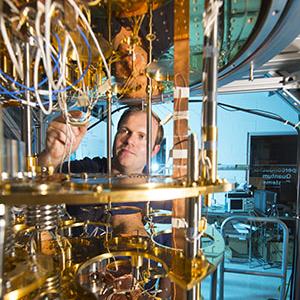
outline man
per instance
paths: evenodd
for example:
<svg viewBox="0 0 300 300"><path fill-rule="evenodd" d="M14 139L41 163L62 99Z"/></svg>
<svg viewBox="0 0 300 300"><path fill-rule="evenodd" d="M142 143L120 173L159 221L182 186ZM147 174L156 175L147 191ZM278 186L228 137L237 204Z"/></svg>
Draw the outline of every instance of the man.
<svg viewBox="0 0 300 300"><path fill-rule="evenodd" d="M147 117L146 112L137 107L133 107L126 110L121 117L119 121L113 147L112 168L112 174L122 174L128 175L133 174L142 174L146 164L147 146ZM48 127L47 132L46 149L39 155L39 165L44 166L51 165L57 168L68 149L72 146L71 152L75 152L87 130L87 126L77 127L72 127L72 132L68 134L68 130L63 117L58 117ZM130 214L130 224L128 221L128 215L124 214L117 215L112 218L113 227L118 229L117 233L126 234L137 234L146 235L142 222L140 213ZM103 173L107 171L107 159L97 157L92 159L88 158L81 160L72 161L70 170L74 173L88 172L89 173ZM160 144L163 138L163 128L157 115L153 114L152 123L152 156L156 155L160 148ZM72 215L79 219L84 218L85 213L76 206L72 206L67 209ZM92 212L90 211L86 217L91 218L94 220L98 219L102 216L102 212L96 211ZM80 112L72 112L73 117L80 116ZM67 173L67 164L65 163L62 170Z"/></svg>
<svg viewBox="0 0 300 300"><path fill-rule="evenodd" d="M112 174L123 174L127 175L134 174L141 174L146 164L147 144L147 117L146 112L137 107L133 107L126 110L121 117L117 127L117 133L115 137L113 148L112 169ZM39 165L44 166L51 165L57 168L61 162L64 155L69 152L69 147L72 146L71 153L75 152L87 130L87 125L78 127L72 126L69 133L63 117L59 117L49 124L47 131L46 148L39 156ZM106 172L106 159L97 158L91 159L87 158L71 162L71 172L77 173L86 172L96 173L97 172ZM163 128L160 124L160 118L156 115L152 113L152 146L153 144L152 156L155 156L159 151L161 142L163 138ZM81 113L77 110L72 112L73 117L79 117ZM65 164L64 169L67 169Z"/></svg>

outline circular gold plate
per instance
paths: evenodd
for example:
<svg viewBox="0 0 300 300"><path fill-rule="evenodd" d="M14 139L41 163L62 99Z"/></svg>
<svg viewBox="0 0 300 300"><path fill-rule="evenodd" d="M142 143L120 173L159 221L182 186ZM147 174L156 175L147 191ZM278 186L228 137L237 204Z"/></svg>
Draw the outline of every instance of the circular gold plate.
<svg viewBox="0 0 300 300"><path fill-rule="evenodd" d="M5 275L8 279L10 283L10 287L5 289L5 293L3 297L4 300L20 299L27 296L34 291L41 287L44 283L53 268L53 263L52 258L48 257L44 255L38 255L34 261L23 253L22 260L17 261L20 258L11 258L6 261L6 264L10 264L13 266Z"/></svg>
<svg viewBox="0 0 300 300"><path fill-rule="evenodd" d="M232 189L232 185L225 181L220 181L215 184L209 185L198 185L196 184L191 187L187 187L184 182L175 180L170 177L124 176L110 178L96 174L90 174L82 177L73 177L69 180L64 175L60 178L56 176L41 179L37 178L2 182L0 185L1 191L1 203L8 205L21 205L19 204L34 205L75 204L79 205L90 204L136 202L161 201L195 197L206 194L220 192L224 192Z"/></svg>

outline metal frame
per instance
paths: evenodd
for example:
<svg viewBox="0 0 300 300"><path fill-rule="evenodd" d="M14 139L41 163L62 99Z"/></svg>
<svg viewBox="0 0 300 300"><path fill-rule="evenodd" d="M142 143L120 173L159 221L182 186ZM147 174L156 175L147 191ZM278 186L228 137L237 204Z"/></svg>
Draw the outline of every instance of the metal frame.
<svg viewBox="0 0 300 300"><path fill-rule="evenodd" d="M293 272L291 290L291 300L299 300L300 298L299 279L300 281L300 154L300 130L299 128L297 129L298 135L298 185L297 192L296 213L296 228L294 236L295 240L294 242L293 263Z"/></svg>
<svg viewBox="0 0 300 300"><path fill-rule="evenodd" d="M276 91L277 95L278 95L297 113L300 118L300 100L288 90L289 86L288 86L286 87L285 87ZM299 85L299 83L296 84Z"/></svg>
<svg viewBox="0 0 300 300"><path fill-rule="evenodd" d="M259 32L252 42L240 57L239 57L226 68L221 71L220 70L218 86L222 86L234 80L239 79L248 74L251 62L254 66L256 68L262 65L268 61L281 51L297 37L300 31L298 24L298 21L300 17L300 1L272 0L269 11ZM198 95L202 87L201 84L195 84L191 90L191 95L194 96Z"/></svg>
<svg viewBox="0 0 300 300"><path fill-rule="evenodd" d="M280 300L284 300L286 295L287 259L287 253L289 236L288 229L284 222L276 218L255 217L251 216L233 216L224 220L221 226L221 233L224 238L224 228L226 224L234 220L267 223L272 223L277 224L281 226L283 230L283 239L282 256L281 273L275 273L260 271L255 271L241 270L233 268L225 268L225 258L223 257L222 261L219 268L220 269L219 295L219 300L224 300L224 273L227 272L238 274L243 274L261 276L281 278L280 296Z"/></svg>
<svg viewBox="0 0 300 300"><path fill-rule="evenodd" d="M245 93L256 92L260 92L277 91L284 88L286 92L287 89L296 89L300 88L299 82L286 83L284 76L279 76L275 77L256 78L250 82L248 79L237 80L227 84L219 88L218 91L219 94Z"/></svg>

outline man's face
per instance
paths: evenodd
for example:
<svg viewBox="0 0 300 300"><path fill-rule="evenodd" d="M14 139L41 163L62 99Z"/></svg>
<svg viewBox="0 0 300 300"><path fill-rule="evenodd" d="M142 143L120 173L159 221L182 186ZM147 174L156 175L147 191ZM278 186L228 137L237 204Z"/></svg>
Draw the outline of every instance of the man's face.
<svg viewBox="0 0 300 300"><path fill-rule="evenodd" d="M118 171L124 174L133 174L142 173L143 170L146 164L147 148L147 116L145 112L134 112L127 117L120 127L114 141L113 154L113 168ZM158 125L156 121L152 118L152 145L154 145L156 136L157 135ZM153 148L152 155L153 156L158 153L160 146L156 144Z"/></svg>

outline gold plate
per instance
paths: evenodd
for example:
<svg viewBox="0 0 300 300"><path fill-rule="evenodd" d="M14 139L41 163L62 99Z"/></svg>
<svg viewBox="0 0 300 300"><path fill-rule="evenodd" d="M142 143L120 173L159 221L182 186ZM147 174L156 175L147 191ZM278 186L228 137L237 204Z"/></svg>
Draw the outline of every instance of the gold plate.
<svg viewBox="0 0 300 300"><path fill-rule="evenodd" d="M53 269L53 263L52 258L39 254L34 261L23 252L23 255L16 258L7 259L5 263L14 266L9 271L5 273L5 278L8 278L10 282L10 288L5 289L4 300L20 299L27 296L34 291L38 289L43 285L50 273ZM18 259L22 256L22 260Z"/></svg>
<svg viewBox="0 0 300 300"><path fill-rule="evenodd" d="M215 270L222 256L223 252L219 252L218 259L219 257L218 263L216 260L213 265L202 252L201 250L196 258L188 259L181 250L176 250L158 246L152 242L150 238L144 237L132 237L126 238L122 237L118 237L111 240L107 243L108 252L88 260L79 267L77 273L77 281L82 274L84 274L90 270L90 266L96 263L99 267L104 260L114 259L120 257L131 257L134 262L137 258L148 259L161 264L167 277L184 289L190 289Z"/></svg>
<svg viewBox="0 0 300 300"><path fill-rule="evenodd" d="M0 184L1 190L1 203L8 205L19 205L23 204L30 205L36 205L75 204L79 205L90 204L136 202L161 201L196 197L211 193L224 192L232 189L232 185L225 181L220 181L215 184L207 185L195 185L191 187L187 187L184 182L176 181L169 177L148 177L144 176L130 177L119 177L113 178L103 177L73 178L69 181L62 177L62 180L53 180L50 175L47 180L29 179L10 181Z"/></svg>

